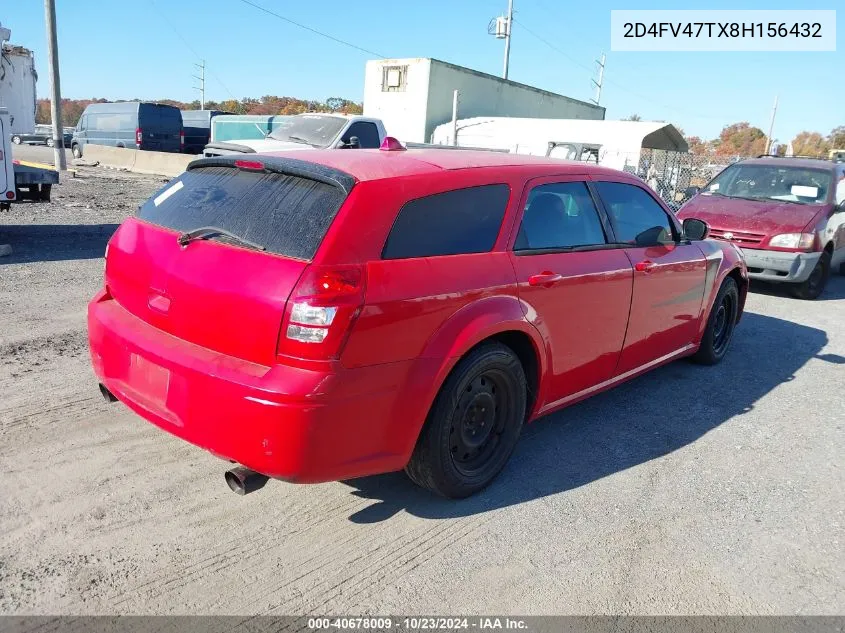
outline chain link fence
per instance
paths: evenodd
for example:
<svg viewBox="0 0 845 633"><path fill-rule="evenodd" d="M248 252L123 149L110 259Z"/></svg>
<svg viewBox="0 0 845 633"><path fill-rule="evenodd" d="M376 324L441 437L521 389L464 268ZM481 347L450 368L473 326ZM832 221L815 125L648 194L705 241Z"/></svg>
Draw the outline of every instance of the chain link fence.
<svg viewBox="0 0 845 633"><path fill-rule="evenodd" d="M642 149L636 175L645 180L654 191L675 211L708 182L732 161L728 158L717 158L695 154L662 150ZM635 172L630 167L626 167L626 171Z"/></svg>

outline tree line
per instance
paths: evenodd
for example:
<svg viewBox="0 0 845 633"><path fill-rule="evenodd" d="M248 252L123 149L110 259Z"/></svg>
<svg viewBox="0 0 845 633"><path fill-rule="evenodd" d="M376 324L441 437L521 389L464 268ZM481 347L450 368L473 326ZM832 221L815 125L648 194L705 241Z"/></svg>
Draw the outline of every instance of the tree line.
<svg viewBox="0 0 845 633"><path fill-rule="evenodd" d="M705 140L697 136L685 136L691 153L706 156L729 157L739 156L744 157L766 154L766 133L761 129L745 121L726 125L717 139ZM813 131L801 131L790 141L793 155L826 158L833 149L845 150L845 125L834 128L826 135ZM785 155L788 143L775 138L772 143L777 146L778 155ZM623 120L640 121L640 117L635 114Z"/></svg>
<svg viewBox="0 0 845 633"><path fill-rule="evenodd" d="M350 114L359 114L363 112L362 104L339 97L331 97L324 101L299 99L293 97L265 96L258 99L254 98L232 99L221 101L206 101L204 105L206 110L218 110L238 114L273 115L292 115L307 112L342 112ZM82 113L90 103L107 103L111 101L100 97L90 99L62 99L62 117L64 126L71 127L76 125ZM36 123L51 123L50 99L39 99L37 103L36 116ZM163 99L155 102L174 106L183 110L200 110L200 100L184 102L168 99Z"/></svg>

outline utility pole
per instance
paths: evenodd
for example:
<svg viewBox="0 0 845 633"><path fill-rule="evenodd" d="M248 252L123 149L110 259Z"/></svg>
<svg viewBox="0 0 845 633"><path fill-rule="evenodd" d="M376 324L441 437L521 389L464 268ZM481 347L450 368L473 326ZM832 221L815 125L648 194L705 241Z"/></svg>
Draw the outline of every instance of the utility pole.
<svg viewBox="0 0 845 633"><path fill-rule="evenodd" d="M56 21L55 0L45 0L44 4L45 10L45 22L47 31L48 59L51 88L51 104L52 132L54 148L54 158L56 170L63 171L67 170L64 142L64 137L61 112L61 98Z"/></svg>
<svg viewBox="0 0 845 633"><path fill-rule="evenodd" d="M513 0L508 0L508 12L506 25L505 46L504 57L503 78L508 80L509 61L511 38L513 18Z"/></svg>
<svg viewBox="0 0 845 633"><path fill-rule="evenodd" d="M772 111L769 129L766 141L766 148L764 153L768 155L770 151L773 140L772 136L775 119L776 114L778 105L778 96L776 95Z"/></svg>
<svg viewBox="0 0 845 633"><path fill-rule="evenodd" d="M600 101L602 89L603 77L604 70L605 66L606 57L604 53L601 54L601 59L596 61L599 67L598 81L592 79L592 83L596 86L596 94L595 98L590 100L598 107Z"/></svg>
<svg viewBox="0 0 845 633"><path fill-rule="evenodd" d="M453 97L452 122L452 145L457 147L457 134L458 130L457 126L458 116L459 90L454 90Z"/></svg>
<svg viewBox="0 0 845 633"><path fill-rule="evenodd" d="M195 66L200 69L200 76L192 75L195 79L200 80L200 86L198 87L195 86L194 89L200 91L200 96L201 106L200 110L204 110L205 96L205 60L201 60L200 64L194 63Z"/></svg>

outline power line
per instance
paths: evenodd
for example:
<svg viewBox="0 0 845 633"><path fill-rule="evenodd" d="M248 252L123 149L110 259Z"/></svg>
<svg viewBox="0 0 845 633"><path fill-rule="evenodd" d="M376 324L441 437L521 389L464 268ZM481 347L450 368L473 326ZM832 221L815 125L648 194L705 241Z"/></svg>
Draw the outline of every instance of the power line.
<svg viewBox="0 0 845 633"><path fill-rule="evenodd" d="M726 117L701 115L687 111L658 102L651 98L634 91L614 80L604 77L602 82L611 84L635 97L652 104L680 114L701 119L724 120ZM592 76L593 70L579 62L567 53L544 38L529 28L522 22L514 19L514 23L518 24L521 28L553 50L561 55L577 66L588 71Z"/></svg>
<svg viewBox="0 0 845 633"><path fill-rule="evenodd" d="M164 18L168 25L174 33L182 42L191 53L198 59L202 59L202 57L180 33L159 9L154 0L149 0L150 3L157 12ZM220 78L212 71L214 70L207 69L209 73L220 85L224 89L231 99L237 101L237 99L232 92ZM206 63L203 59L203 65Z"/></svg>
<svg viewBox="0 0 845 633"><path fill-rule="evenodd" d="M367 54L382 58L386 58L387 56L356 45L300 23L272 11L249 0L240 0L244 3L295 26L325 38Z"/></svg>

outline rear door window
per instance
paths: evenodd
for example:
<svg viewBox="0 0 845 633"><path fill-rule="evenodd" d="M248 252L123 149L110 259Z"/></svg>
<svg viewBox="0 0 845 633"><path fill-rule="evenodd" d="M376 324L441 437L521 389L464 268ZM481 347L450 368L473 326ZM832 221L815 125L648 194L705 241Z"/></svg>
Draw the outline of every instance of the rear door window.
<svg viewBox="0 0 845 633"><path fill-rule="evenodd" d="M267 251L292 258L311 260L347 195L341 189L315 180L282 174L244 171L229 167L203 167L187 171L172 181L139 208L138 218L180 232L185 232L204 227L214 227L233 233L243 239L262 245ZM227 243L231 239L221 235L214 238Z"/></svg>
<svg viewBox="0 0 845 633"><path fill-rule="evenodd" d="M494 184L449 191L409 201L400 210L385 244L382 255L384 259L396 259L486 252L491 250L499 233L510 193L509 185Z"/></svg>
<svg viewBox="0 0 845 633"><path fill-rule="evenodd" d="M606 239L598 213L587 188L585 182L564 182L537 186L530 193L513 250L524 250L586 247L606 244Z"/></svg>

